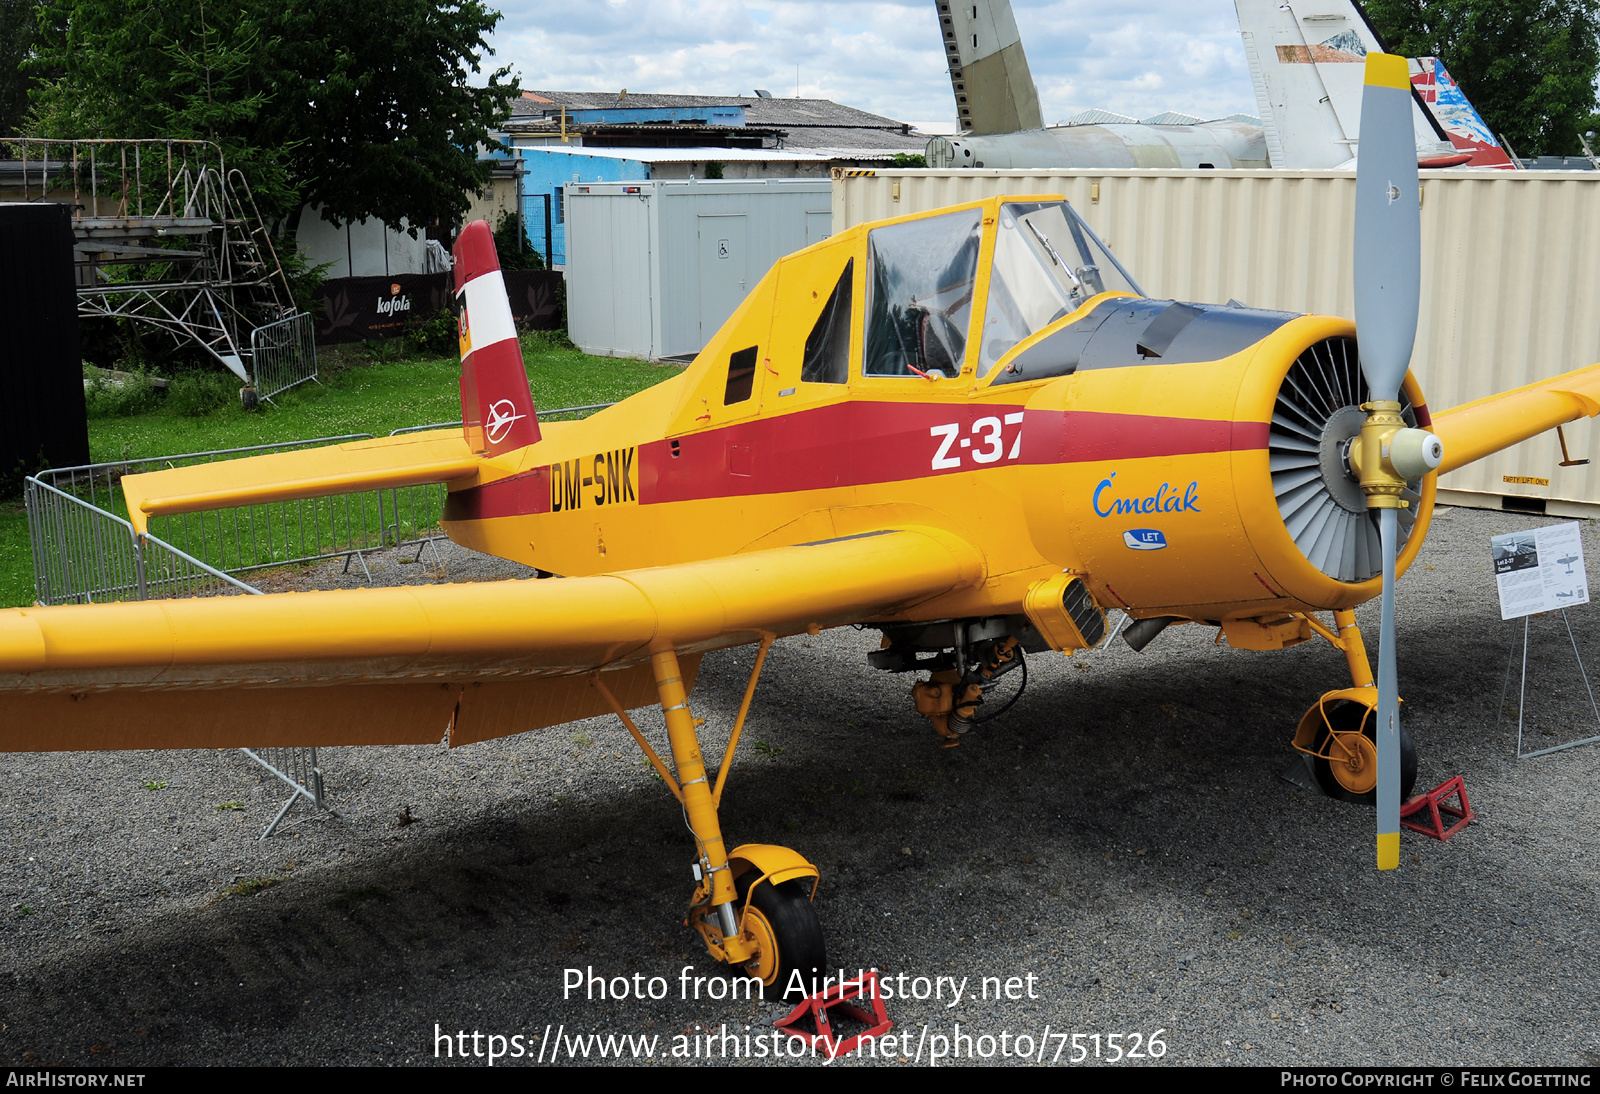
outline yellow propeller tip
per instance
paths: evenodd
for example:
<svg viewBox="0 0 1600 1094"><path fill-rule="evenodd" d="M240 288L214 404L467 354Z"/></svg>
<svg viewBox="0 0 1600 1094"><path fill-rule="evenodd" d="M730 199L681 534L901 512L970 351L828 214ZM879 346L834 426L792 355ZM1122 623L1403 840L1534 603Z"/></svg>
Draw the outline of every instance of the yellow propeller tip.
<svg viewBox="0 0 1600 1094"><path fill-rule="evenodd" d="M1366 86L1377 86L1409 91L1411 87L1409 65L1406 58L1394 55L1373 52L1367 54L1366 61L1364 82Z"/></svg>
<svg viewBox="0 0 1600 1094"><path fill-rule="evenodd" d="M1398 868L1399 864L1400 844L1400 833L1378 834L1377 839L1377 865L1379 870L1390 870Z"/></svg>

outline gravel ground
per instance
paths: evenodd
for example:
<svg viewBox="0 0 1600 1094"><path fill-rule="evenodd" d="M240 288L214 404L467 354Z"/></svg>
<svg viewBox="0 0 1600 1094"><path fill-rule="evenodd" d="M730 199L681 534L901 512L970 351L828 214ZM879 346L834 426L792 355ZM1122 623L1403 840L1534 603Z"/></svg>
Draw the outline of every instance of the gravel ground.
<svg viewBox="0 0 1600 1094"><path fill-rule="evenodd" d="M946 751L909 707L909 680L866 667L877 633L842 630L775 646L724 805L723 822L732 839L790 843L824 869L818 902L835 964L968 981L964 998L888 1003L912 1058L923 1032L966 1035L1161 1034L1166 1063L1600 1065L1595 787L1600 745L1518 762L1514 722L1495 724L1508 653L1522 628L1499 621L1486 537L1541 521L1524 515L1447 508L1400 592L1404 716L1421 749L1421 787L1461 773L1480 819L1445 845L1406 832L1399 872L1373 870L1373 814L1284 782L1292 726L1319 692L1347 683L1342 656L1318 641L1276 655L1225 649L1200 627L1173 628L1145 650L1034 658L1030 691L1013 712ZM449 751L439 746L322 750L333 815L297 808L271 840L256 839L284 796L237 752L1 755L0 1061L63 1064L395 1063L433 1061L436 1029L522 1036L535 1054L548 1022L566 1031L660 1035L660 1055L694 1027L766 1030L776 1004L680 999L680 969L716 975L682 920L690 851L677 808L612 718ZM1597 732L1558 617L1533 620L1528 747ZM752 655L749 649L708 655L694 699L712 752L731 725ZM664 977L671 994L662 1001L562 999L563 969ZM374 559L375 581L495 578L515 571L447 545L442 563ZM981 977L1030 977L1036 999L980 999ZM273 588L349 583L337 564L279 576ZM1600 625L1587 607L1571 613L1579 645L1600 669ZM640 723L660 739L659 712ZM1375 636L1376 601L1361 622Z"/></svg>

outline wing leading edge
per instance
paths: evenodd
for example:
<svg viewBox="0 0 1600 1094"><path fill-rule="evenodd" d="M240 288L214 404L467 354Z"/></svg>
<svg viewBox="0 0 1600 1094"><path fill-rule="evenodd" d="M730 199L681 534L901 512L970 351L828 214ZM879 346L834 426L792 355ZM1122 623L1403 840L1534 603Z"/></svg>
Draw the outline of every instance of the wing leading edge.
<svg viewBox="0 0 1600 1094"><path fill-rule="evenodd" d="M896 529L685 564L590 577L0 610L0 751L37 751L303 745L426 743L440 740L448 723L454 745L599 714L611 708L586 676L604 669L606 685L626 707L654 701L647 657L655 649L672 648L686 654L885 615L985 579L983 560L969 543L940 529Z"/></svg>

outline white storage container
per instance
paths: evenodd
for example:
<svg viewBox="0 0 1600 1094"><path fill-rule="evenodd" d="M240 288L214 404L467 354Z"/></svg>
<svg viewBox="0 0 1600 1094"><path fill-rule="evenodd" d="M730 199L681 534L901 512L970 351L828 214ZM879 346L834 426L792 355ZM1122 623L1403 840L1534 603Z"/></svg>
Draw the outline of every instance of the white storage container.
<svg viewBox="0 0 1600 1094"><path fill-rule="evenodd" d="M778 259L831 235L831 182L825 179L669 180L567 184L564 189L567 248L566 276L569 335L582 350L596 355L671 358L696 354Z"/></svg>

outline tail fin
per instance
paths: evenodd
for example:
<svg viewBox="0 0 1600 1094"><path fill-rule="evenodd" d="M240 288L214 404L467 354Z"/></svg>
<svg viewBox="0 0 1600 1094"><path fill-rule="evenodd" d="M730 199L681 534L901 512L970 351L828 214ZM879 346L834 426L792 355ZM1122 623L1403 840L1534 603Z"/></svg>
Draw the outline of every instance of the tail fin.
<svg viewBox="0 0 1600 1094"><path fill-rule="evenodd" d="M1351 0L1323 0L1314 11L1300 12L1294 4L1271 0L1235 0L1236 11L1274 169L1317 169L1344 166L1357 154L1365 60L1368 52L1387 52L1360 7ZM1413 118L1418 159L1461 162L1452 141L1417 93L1414 97Z"/></svg>
<svg viewBox="0 0 1600 1094"><path fill-rule="evenodd" d="M1516 165L1438 58L1425 57L1411 60L1412 81L1427 107L1442 126L1455 148L1472 156L1464 166L1506 169L1515 169Z"/></svg>
<svg viewBox="0 0 1600 1094"><path fill-rule="evenodd" d="M489 456L530 445L540 440L540 429L490 228L482 219L465 226L453 247L455 288L459 311L459 329L462 370L460 385L464 429L468 445L474 452Z"/></svg>
<svg viewBox="0 0 1600 1094"><path fill-rule="evenodd" d="M956 102L958 127L965 134L1001 134L1044 127L1037 92L1023 50L1009 0L935 0Z"/></svg>

